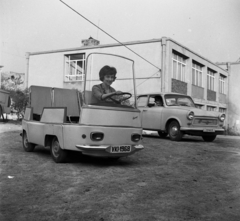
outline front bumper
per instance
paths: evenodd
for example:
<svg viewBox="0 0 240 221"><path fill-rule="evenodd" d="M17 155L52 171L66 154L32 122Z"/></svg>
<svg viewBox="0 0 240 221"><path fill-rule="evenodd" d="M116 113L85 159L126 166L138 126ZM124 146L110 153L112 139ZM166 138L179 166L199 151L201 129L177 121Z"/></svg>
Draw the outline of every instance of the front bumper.
<svg viewBox="0 0 240 221"><path fill-rule="evenodd" d="M88 145L76 145L76 148L82 152L82 154L91 156L108 157L122 157L130 155L135 153L136 152L141 150L144 149L144 146L140 144L136 144L138 145L131 145L131 151L129 152L125 152L111 153L111 146L113 145L102 145L98 146Z"/></svg>
<svg viewBox="0 0 240 221"><path fill-rule="evenodd" d="M221 128L207 127L209 128L204 127L198 128L185 127L181 127L180 130L186 134L193 135L197 135L201 136L206 135L223 135L225 133L225 129Z"/></svg>

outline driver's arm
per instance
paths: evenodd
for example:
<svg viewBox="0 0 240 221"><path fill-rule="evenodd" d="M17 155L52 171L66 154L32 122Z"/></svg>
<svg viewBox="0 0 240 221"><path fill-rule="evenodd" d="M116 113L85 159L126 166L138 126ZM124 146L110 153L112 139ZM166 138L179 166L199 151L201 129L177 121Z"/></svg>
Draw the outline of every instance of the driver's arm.
<svg viewBox="0 0 240 221"><path fill-rule="evenodd" d="M93 86L92 90L93 96L99 100L100 101L106 98L111 95L118 95L122 93L121 91L116 91L113 89L114 91L110 93L106 94L103 94L103 93L100 86L96 85L94 86Z"/></svg>

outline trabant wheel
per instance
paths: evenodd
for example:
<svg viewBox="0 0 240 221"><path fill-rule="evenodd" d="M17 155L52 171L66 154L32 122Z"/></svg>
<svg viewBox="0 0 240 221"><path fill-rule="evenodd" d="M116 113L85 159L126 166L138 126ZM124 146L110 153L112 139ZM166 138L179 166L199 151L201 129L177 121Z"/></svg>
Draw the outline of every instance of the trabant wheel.
<svg viewBox="0 0 240 221"><path fill-rule="evenodd" d="M174 121L171 122L168 127L168 132L169 136L172 141L180 141L182 139L183 135L183 134L180 130L180 126L178 122L174 120Z"/></svg>
<svg viewBox="0 0 240 221"><path fill-rule="evenodd" d="M162 138L166 138L168 134L168 133L162 131L158 131L159 137Z"/></svg>
<svg viewBox="0 0 240 221"><path fill-rule="evenodd" d="M207 142L211 142L215 140L216 136L217 135L212 135L208 136L202 136L203 140Z"/></svg>
<svg viewBox="0 0 240 221"><path fill-rule="evenodd" d="M24 131L22 135L22 141L23 149L27 152L33 152L36 145L32 143L28 142L27 133Z"/></svg>
<svg viewBox="0 0 240 221"><path fill-rule="evenodd" d="M52 140L51 145L50 152L51 150L51 155L53 159L56 163L61 163L65 161L67 154L65 150L61 149L58 139L55 136Z"/></svg>

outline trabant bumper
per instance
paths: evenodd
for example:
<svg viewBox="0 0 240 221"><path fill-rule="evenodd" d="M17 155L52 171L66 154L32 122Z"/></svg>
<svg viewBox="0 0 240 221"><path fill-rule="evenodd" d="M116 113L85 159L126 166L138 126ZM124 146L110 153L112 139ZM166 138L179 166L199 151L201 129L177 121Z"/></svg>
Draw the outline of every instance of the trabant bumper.
<svg viewBox="0 0 240 221"><path fill-rule="evenodd" d="M211 127L207 128L203 127L194 128L190 127L181 127L180 130L185 133L187 134L196 135L201 135L199 136L206 135L220 135L224 134L225 130L226 129L221 128L217 128Z"/></svg>
<svg viewBox="0 0 240 221"><path fill-rule="evenodd" d="M97 146L89 145L76 145L76 148L80 150L82 153L83 154L93 156L113 157L121 157L133 154L134 153L137 151L144 149L144 146L140 144L136 144L138 145L131 145L131 151L129 152L125 152L111 153L111 146L113 145L101 145Z"/></svg>

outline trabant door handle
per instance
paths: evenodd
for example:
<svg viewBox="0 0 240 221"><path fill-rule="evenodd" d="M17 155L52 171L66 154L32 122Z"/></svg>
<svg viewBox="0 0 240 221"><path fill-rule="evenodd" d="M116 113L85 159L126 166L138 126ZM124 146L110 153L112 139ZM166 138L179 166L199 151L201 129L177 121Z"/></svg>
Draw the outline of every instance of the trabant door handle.
<svg viewBox="0 0 240 221"><path fill-rule="evenodd" d="M142 111L146 112L148 110L145 109Z"/></svg>

